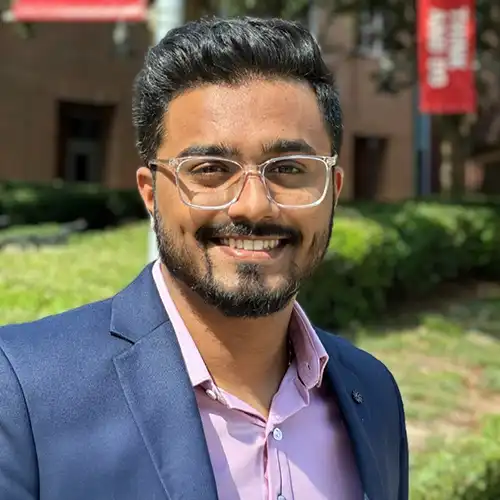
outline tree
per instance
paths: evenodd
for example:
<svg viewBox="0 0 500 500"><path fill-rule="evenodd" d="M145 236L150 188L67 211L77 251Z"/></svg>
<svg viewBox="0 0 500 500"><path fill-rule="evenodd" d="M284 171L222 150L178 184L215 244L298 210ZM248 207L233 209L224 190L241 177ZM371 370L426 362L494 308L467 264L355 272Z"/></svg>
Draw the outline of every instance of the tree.
<svg viewBox="0 0 500 500"><path fill-rule="evenodd" d="M500 78L500 5L490 0L476 0L477 34L477 49L476 72L479 99L478 112L475 116L465 115L446 115L435 117L434 122L438 128L444 149L448 151L448 160L452 166L451 193L454 197L463 196L465 189L465 163L473 148L472 140L478 140L476 129L485 130L485 121L489 120L486 112L499 102L498 90ZM417 51L416 31L416 4L407 0L352 0L347 10L358 12L362 9L382 13L384 20L384 29L381 36L384 49L385 64L380 64L380 69L374 77L380 91L394 93L415 85L417 81L416 55Z"/></svg>
<svg viewBox="0 0 500 500"><path fill-rule="evenodd" d="M463 195L465 188L465 163L474 147L480 146L481 137L495 113L491 113L492 109L500 109L500 3L492 0L476 0L477 34L477 53L476 70L479 99L478 113L474 116L467 115L450 115L436 116L433 121L444 145L449 152L448 160L452 166L452 195L458 197ZM360 18L361 14L373 15L376 13L383 18L383 30L376 34L383 49L380 60L379 68L373 76L375 84L380 92L396 94L417 84L416 0L314 0L314 6L322 12L320 30L316 35L325 52L335 51L337 47L329 46L322 29L332 22L334 15L347 14ZM313 2L309 0L211 0L218 5L225 5L224 14L231 15L244 13L260 16L278 16L306 21L309 9Z"/></svg>
<svg viewBox="0 0 500 500"><path fill-rule="evenodd" d="M221 8L226 16L232 16L242 14L259 17L268 17L272 16L290 19L306 19L310 0L214 0Z"/></svg>
<svg viewBox="0 0 500 500"><path fill-rule="evenodd" d="M316 19L317 23L314 33L325 52L336 52L339 48L326 38L326 29L337 13L342 13L344 8L348 12L351 7L351 0L204 0L210 3L210 8L212 12L217 12L227 17L238 15L247 15L259 17L278 17L295 20L310 25L310 16L313 6L315 12L320 12L320 16Z"/></svg>
<svg viewBox="0 0 500 500"><path fill-rule="evenodd" d="M500 97L498 90L500 86L500 3L487 0L476 0L477 42L476 77L479 100L477 115L448 115L436 116L433 121L441 138L443 151L447 152L447 161L452 165L451 193L452 197L462 197L465 191L465 163L474 148L481 147L482 139L479 135L480 130L484 137L484 131L492 121L492 109L499 109ZM378 70L374 76L375 82L380 92L398 93L417 84L417 42L416 37L417 29L416 0L346 0L342 6L342 11L357 15L361 12L379 13L384 20L384 29L379 34L383 52L381 63Z"/></svg>

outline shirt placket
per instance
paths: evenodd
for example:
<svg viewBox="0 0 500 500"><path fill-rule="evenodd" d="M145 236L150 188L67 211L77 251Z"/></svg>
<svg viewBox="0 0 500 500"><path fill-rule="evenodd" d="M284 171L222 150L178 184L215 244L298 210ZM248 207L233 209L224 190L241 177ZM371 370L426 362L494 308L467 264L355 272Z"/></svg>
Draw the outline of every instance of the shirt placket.
<svg viewBox="0 0 500 500"><path fill-rule="evenodd" d="M269 422L270 425L266 428L267 437L266 444L266 458L265 463L267 482L267 496L266 500L293 500L288 467L288 461L285 449L285 435L281 425L274 424Z"/></svg>
<svg viewBox="0 0 500 500"><path fill-rule="evenodd" d="M261 427L264 434L263 464L264 470L264 500L294 500L290 467L288 459L286 433L286 421L309 403L308 391L299 380L297 376L296 367L292 366L286 375L281 387L272 403L267 421L253 409L227 392L219 388L211 381L204 386L207 395L233 411L238 411L245 415L249 423Z"/></svg>
<svg viewBox="0 0 500 500"><path fill-rule="evenodd" d="M289 460L289 441L287 433L289 419L307 405L309 401L307 391L298 380L294 366L287 375L284 383L273 402L266 428L266 448L267 452L266 475L268 479L267 500L294 500L293 488Z"/></svg>

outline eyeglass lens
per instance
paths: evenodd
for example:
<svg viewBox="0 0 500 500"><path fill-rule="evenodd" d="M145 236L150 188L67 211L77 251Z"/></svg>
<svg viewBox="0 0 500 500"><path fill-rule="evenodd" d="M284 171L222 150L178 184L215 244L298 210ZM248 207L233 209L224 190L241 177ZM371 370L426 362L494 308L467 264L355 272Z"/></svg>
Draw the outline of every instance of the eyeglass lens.
<svg viewBox="0 0 500 500"><path fill-rule="evenodd" d="M180 190L188 203L199 206L221 206L231 202L238 197L245 181L245 171L242 166L231 160L211 158L194 158L184 160L180 165L177 172ZM316 202L321 198L326 187L328 173L328 168L324 161L318 158L299 157L274 159L265 165L262 174L270 197L278 204L298 206L308 205Z"/></svg>

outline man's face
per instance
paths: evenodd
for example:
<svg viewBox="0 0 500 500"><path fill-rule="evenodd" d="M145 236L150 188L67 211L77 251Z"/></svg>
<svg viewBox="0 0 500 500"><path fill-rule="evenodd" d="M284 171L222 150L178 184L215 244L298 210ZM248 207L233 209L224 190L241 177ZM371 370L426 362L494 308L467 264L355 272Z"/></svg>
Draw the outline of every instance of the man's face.
<svg viewBox="0 0 500 500"><path fill-rule="evenodd" d="M255 318L272 314L286 307L295 295L302 280L309 275L322 259L327 248L331 233L335 199L341 188L341 174L336 172L329 179L328 193L319 206L297 209L280 207L268 199L264 185L258 176L247 177L240 196L234 204L223 210L202 210L188 206L180 198L172 168L160 169L156 175L155 192L152 194L150 172L143 168L138 171L139 188L148 208L154 215L155 230L162 262L173 277L186 287L192 289L207 303L216 307L226 316ZM300 143L309 147L309 152L323 157L331 155L331 144L313 91L305 84L276 80L254 80L239 86L207 85L182 93L172 101L164 118L165 137L157 153L157 159L166 160L177 157L187 149L218 150L250 169L273 157L305 153L305 146L296 145L296 150L280 149L280 144ZM254 250L245 249L245 240L252 240ZM275 249L261 248L273 246L278 239L280 243Z"/></svg>

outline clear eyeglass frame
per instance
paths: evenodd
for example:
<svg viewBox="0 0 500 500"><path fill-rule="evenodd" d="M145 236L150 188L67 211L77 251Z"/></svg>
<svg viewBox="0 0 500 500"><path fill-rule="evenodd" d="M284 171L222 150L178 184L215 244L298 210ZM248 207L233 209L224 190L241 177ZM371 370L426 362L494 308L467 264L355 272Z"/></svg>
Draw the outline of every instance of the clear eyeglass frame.
<svg viewBox="0 0 500 500"><path fill-rule="evenodd" d="M265 189L267 198L270 202L282 208L291 209L312 208L321 204L325 198L330 184L332 169L343 177L344 173L342 168L337 165L338 155L332 156L298 155L279 156L269 159L250 170L246 169L242 163L228 158L213 156L190 156L167 159L155 159L148 162L148 168L153 171L158 171L160 166L173 169L179 197L184 204L190 207L201 210L223 210L228 208L238 200L242 193L248 177L253 175L259 177ZM239 190L231 200L221 205L211 206L195 204L186 199L180 186L181 182L179 173L185 163L192 160L209 161L222 161L231 163L239 167L243 171L241 185ZM285 160L302 160L317 160L322 162L325 168L325 185L319 198L313 202L308 204L296 205L283 204L276 201L271 194L265 175L266 168L277 162Z"/></svg>

